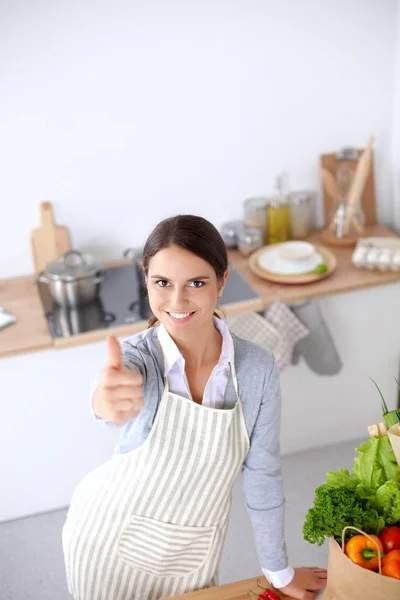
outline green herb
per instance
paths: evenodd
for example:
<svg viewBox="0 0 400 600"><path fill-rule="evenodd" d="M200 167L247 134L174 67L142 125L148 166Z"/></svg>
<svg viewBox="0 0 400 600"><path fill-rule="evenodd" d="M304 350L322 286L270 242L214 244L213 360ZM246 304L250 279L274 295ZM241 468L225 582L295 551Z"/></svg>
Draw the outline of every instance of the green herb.
<svg viewBox="0 0 400 600"><path fill-rule="evenodd" d="M367 499L360 498L354 489L345 486L339 487L323 484L316 489L313 508L308 511L303 528L304 539L310 543L322 545L325 538L334 537L338 542L341 538L344 527L351 525L359 528L368 533L373 533L377 535L382 531L385 525L384 519L378 515L377 511ZM348 531L347 540L355 534Z"/></svg>
<svg viewBox="0 0 400 600"><path fill-rule="evenodd" d="M328 267L326 263L319 263L321 264L317 265L314 272L317 274L322 274L328 271Z"/></svg>

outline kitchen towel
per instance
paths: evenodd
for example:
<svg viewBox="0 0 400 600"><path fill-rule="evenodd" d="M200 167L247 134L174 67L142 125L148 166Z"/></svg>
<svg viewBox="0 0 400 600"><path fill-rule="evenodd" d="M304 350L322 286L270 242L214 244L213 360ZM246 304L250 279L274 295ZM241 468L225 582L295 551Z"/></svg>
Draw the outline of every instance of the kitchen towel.
<svg viewBox="0 0 400 600"><path fill-rule="evenodd" d="M280 335L280 339L274 351L274 353L280 372L291 364L295 345L309 336L309 330L291 310L287 305L279 301L275 301L265 312L264 315L268 322L274 326L278 331Z"/></svg>
<svg viewBox="0 0 400 600"><path fill-rule="evenodd" d="M319 375L328 375L330 376L338 374L342 367L342 362L336 348L327 325L316 302L311 300L308 300L302 303L291 305L290 309L299 320L300 320L311 334L298 341L294 349L292 360L292 364L298 364L301 355L310 369Z"/></svg>
<svg viewBox="0 0 400 600"><path fill-rule="evenodd" d="M264 317L257 313L245 313L245 314L233 317L228 317L227 322L230 332L246 340L251 341L268 351L274 353L280 341L281 336L275 327L267 321Z"/></svg>

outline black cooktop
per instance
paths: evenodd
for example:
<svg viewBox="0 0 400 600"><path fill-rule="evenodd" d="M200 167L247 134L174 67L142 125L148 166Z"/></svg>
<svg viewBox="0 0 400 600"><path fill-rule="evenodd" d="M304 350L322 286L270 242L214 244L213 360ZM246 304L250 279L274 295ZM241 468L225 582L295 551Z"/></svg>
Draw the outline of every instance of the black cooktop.
<svg viewBox="0 0 400 600"><path fill-rule="evenodd" d="M39 292L44 309L50 333L53 338L62 338L82 333L136 322L149 319L150 311L144 279L141 270L133 264L103 269L104 278L100 290L99 298L94 302L74 308L63 308L53 302L47 284L38 282ZM256 294L234 268L230 265L230 274L221 299L221 304L229 304L259 298Z"/></svg>

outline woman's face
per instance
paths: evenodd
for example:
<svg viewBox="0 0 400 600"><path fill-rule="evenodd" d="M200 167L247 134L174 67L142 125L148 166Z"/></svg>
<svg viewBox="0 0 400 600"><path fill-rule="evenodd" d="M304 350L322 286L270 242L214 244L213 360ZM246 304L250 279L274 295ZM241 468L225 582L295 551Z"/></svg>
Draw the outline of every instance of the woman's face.
<svg viewBox="0 0 400 600"><path fill-rule="evenodd" d="M207 261L188 251L174 245L160 251L150 260L147 277L147 286L150 305L153 313L158 320L163 323L172 336L179 337L210 323L218 299L221 295L228 275L228 269L225 274L223 281L219 282L213 268Z"/></svg>

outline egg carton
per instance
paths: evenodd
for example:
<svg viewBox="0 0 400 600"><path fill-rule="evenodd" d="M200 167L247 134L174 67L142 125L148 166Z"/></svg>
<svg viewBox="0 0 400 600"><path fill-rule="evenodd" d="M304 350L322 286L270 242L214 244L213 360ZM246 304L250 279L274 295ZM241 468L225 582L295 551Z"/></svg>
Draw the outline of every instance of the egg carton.
<svg viewBox="0 0 400 600"><path fill-rule="evenodd" d="M356 268L386 271L395 271L400 272L400 239L387 237L370 237L368 238L363 238L359 240L352 255L352 263Z"/></svg>

